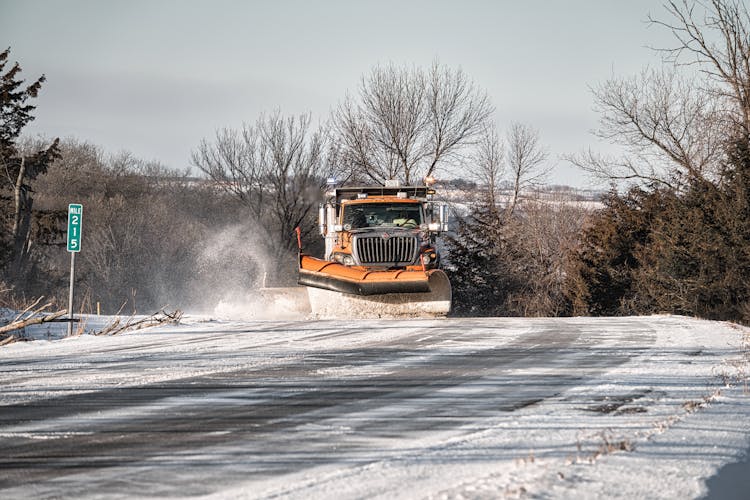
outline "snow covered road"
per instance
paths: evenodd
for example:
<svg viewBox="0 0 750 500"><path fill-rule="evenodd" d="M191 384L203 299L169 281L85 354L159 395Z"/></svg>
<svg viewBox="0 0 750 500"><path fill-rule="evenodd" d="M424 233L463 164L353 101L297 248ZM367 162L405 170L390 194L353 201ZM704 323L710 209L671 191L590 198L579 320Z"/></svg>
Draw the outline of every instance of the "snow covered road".
<svg viewBox="0 0 750 500"><path fill-rule="evenodd" d="M91 337L13 344L0 350L0 498L188 497L245 498L381 498L612 497L690 498L706 493L705 481L725 464L737 461L750 445L747 331L729 324L672 317L587 319L473 319L285 322L281 321L225 322L188 318L184 325L157 328L115 337Z"/></svg>

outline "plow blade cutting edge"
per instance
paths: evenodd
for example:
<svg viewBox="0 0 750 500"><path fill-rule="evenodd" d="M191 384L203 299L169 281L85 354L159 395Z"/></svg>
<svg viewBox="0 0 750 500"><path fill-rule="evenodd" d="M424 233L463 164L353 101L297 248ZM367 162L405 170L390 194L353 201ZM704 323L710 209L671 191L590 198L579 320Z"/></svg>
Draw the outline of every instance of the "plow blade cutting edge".
<svg viewBox="0 0 750 500"><path fill-rule="evenodd" d="M396 317L425 317L446 316L450 310L452 292L448 278L442 270L418 271L392 270L379 271L348 267L337 263L300 255L299 284L308 287L308 298L313 315L320 318L337 318L346 317L369 318Z"/></svg>

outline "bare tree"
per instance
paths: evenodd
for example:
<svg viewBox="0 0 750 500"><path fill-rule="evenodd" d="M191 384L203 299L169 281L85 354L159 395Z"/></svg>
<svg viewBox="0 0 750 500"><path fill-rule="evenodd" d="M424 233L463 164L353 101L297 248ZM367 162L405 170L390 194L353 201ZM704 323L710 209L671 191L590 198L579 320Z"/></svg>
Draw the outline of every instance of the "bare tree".
<svg viewBox="0 0 750 500"><path fill-rule="evenodd" d="M600 126L595 135L624 147L625 155L620 158L608 158L591 152L573 159L578 166L600 178L622 181L643 181L675 187L674 183L679 182L682 176L709 178L715 174L725 144L726 128L716 101L671 69L645 70L639 77L627 79L612 79L594 89L596 108L600 115Z"/></svg>
<svg viewBox="0 0 750 500"><path fill-rule="evenodd" d="M516 122L511 124L507 134L507 148L506 159L508 168L512 177L513 191L507 207L508 216L512 215L518 203L519 198L522 191L541 184L545 182L552 168L543 165L549 153L540 143L539 131L528 125Z"/></svg>
<svg viewBox="0 0 750 500"><path fill-rule="evenodd" d="M192 163L211 178L220 187L240 200L250 211L267 247L268 254L275 257L274 266L270 269L273 281L284 271L288 257L296 249L296 241L292 237L293 228L302 225L317 203L324 171L326 141L323 132L310 130L311 119L309 115L285 118L278 112L267 116L261 116L254 125L244 125L242 130L223 129L218 131L213 142L203 140L192 156Z"/></svg>
<svg viewBox="0 0 750 500"><path fill-rule="evenodd" d="M625 149L622 158L609 158L590 152L567 159L597 177L617 181L645 182L659 184L678 189L686 178L701 179L711 183L717 182L727 143L739 136L746 136L750 131L750 20L746 3L735 0L712 0L705 2L671 0L665 6L671 20L663 21L649 18L653 24L669 29L675 35L676 47L655 50L665 53L665 62L670 65L664 69L644 71L638 78L613 78L593 89L596 105L601 117L597 137L616 142Z"/></svg>
<svg viewBox="0 0 750 500"><path fill-rule="evenodd" d="M556 316L569 314L569 303L566 297L568 269L571 251L577 244L588 212L584 205L572 202L564 196L557 195L551 199L531 200L524 204L522 216L510 222L506 237L511 248L509 272L517 275L517 282L522 284L518 289L511 293L507 299L507 307L511 314L525 316Z"/></svg>
<svg viewBox="0 0 750 500"><path fill-rule="evenodd" d="M480 135L493 108L485 92L478 89L460 69L454 71L435 62L427 71L416 68L399 68L393 65L375 67L361 82L358 99L348 96L333 114L333 122L342 162L354 173L379 183L389 179L399 178L408 184L433 174L440 168L460 156L464 148L474 143Z"/></svg>
<svg viewBox="0 0 750 500"><path fill-rule="evenodd" d="M725 102L734 124L743 130L745 135L750 134L750 13L746 2L739 0L711 0L707 3L684 0L679 2L671 0L666 4L666 9L671 16L671 22L650 18L651 23L670 29L677 41L675 48L659 49L667 54L667 59L677 64L697 65L702 73L708 78L706 88L715 97Z"/></svg>
<svg viewBox="0 0 750 500"><path fill-rule="evenodd" d="M476 148L476 152L471 162L467 167L471 174L486 190L486 202L491 207L496 207L498 202L498 193L505 168L505 155L504 146L494 123L490 123L486 128L479 140Z"/></svg>

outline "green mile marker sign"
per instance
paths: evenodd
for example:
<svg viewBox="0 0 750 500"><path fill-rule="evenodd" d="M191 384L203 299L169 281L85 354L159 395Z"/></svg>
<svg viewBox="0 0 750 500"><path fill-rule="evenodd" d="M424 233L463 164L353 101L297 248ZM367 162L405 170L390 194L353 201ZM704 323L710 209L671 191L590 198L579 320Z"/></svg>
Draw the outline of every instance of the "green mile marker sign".
<svg viewBox="0 0 750 500"><path fill-rule="evenodd" d="M67 250L70 252L80 252L81 246L81 228L83 208L81 204L69 204L68 209L68 220L67 243Z"/></svg>

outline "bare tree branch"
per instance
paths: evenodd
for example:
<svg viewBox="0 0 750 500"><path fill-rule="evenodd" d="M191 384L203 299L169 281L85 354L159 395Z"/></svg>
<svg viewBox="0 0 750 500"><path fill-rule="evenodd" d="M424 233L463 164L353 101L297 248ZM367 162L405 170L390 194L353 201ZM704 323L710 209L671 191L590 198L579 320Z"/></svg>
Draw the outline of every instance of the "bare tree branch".
<svg viewBox="0 0 750 500"><path fill-rule="evenodd" d="M363 177L382 184L385 180L398 178L407 183L417 182L459 157L463 148L476 143L493 109L485 92L479 90L460 69L455 71L435 63L426 71L416 68L398 68L393 65L375 67L361 82L357 101L350 96L333 112L333 122L342 161L356 177Z"/></svg>
<svg viewBox="0 0 750 500"><path fill-rule="evenodd" d="M545 167L544 163L548 155L547 150L540 145L539 132L528 125L520 123L512 123L507 133L507 151L506 155L508 168L512 176L513 192L507 208L508 216L512 215L515 209L522 191L530 187L541 184L547 179L552 167Z"/></svg>
<svg viewBox="0 0 750 500"><path fill-rule="evenodd" d="M676 46L666 49L661 49L667 56L667 60L676 64L696 64L713 85L715 95L727 101L735 120L735 125L743 129L745 133L750 132L750 14L746 3L736 0L710 0L710 2L695 2L670 0L666 5L666 10L673 20L664 21L649 17L651 23L665 28L671 31L677 42Z"/></svg>
<svg viewBox="0 0 750 500"><path fill-rule="evenodd" d="M262 115L252 126L245 124L241 131L228 129L218 130L213 142L203 140L192 156L192 163L212 179L217 185L249 207L258 231L264 232L268 254L276 259L270 270L272 282L288 266L285 260L296 251L296 241L291 236L295 227L301 226L308 232L311 226L302 225L317 203L326 165L327 138L324 131L311 131L311 116L283 117L278 111L268 116Z"/></svg>
<svg viewBox="0 0 750 500"><path fill-rule="evenodd" d="M161 310L149 316L137 319L133 317L128 318L123 324L119 316L101 330L91 333L94 335L100 336L105 335L116 335L125 331L138 330L154 326L169 324L179 324L184 312L178 309L170 312L163 308Z"/></svg>
<svg viewBox="0 0 750 500"><path fill-rule="evenodd" d="M46 304L46 305L32 312L30 316L25 319L17 319L6 325L0 327L0 335L3 335L13 331L19 330L29 326L40 324L53 321L65 315L68 312L65 310L61 310L50 314L40 315L42 311L49 307L52 304Z"/></svg>
<svg viewBox="0 0 750 500"><path fill-rule="evenodd" d="M487 204L491 207L496 207L498 202L497 195L505 168L505 155L504 146L494 123L492 123L487 126L478 142L476 152L470 163L466 167L474 179L486 188Z"/></svg>
<svg viewBox="0 0 750 500"><path fill-rule="evenodd" d="M626 158L610 162L586 153L567 159L597 177L617 181L655 182L678 187L682 179L692 178L718 185L728 144L737 137L747 136L750 130L750 17L746 3L736 0L670 0L664 5L669 19L662 20L649 16L650 23L671 31L676 42L673 47L654 49L664 54L667 67L659 70L646 70L637 78L613 78L593 89L597 110L600 114L600 128L594 133L599 137L623 146Z"/></svg>

